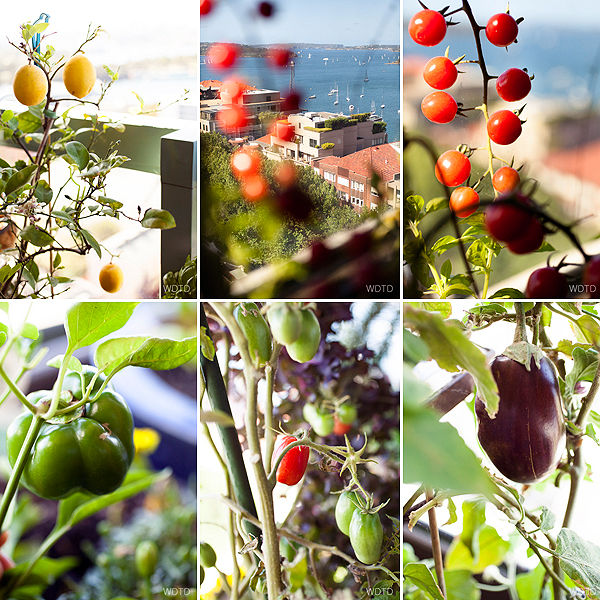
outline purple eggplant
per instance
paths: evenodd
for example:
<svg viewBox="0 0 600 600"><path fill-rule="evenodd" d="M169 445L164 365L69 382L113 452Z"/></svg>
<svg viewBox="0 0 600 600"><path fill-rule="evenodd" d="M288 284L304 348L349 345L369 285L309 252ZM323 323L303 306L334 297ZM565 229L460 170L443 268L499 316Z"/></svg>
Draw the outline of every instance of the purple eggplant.
<svg viewBox="0 0 600 600"><path fill-rule="evenodd" d="M558 382L552 363L544 355L540 361L540 367L531 359L531 370L527 371L524 365L502 354L491 362L491 369L499 391L499 408L495 418L490 418L481 399L477 396L475 406L478 423L478 438L489 459L503 475L514 482L528 484L536 482L546 477L556 469L565 445L565 424Z"/></svg>

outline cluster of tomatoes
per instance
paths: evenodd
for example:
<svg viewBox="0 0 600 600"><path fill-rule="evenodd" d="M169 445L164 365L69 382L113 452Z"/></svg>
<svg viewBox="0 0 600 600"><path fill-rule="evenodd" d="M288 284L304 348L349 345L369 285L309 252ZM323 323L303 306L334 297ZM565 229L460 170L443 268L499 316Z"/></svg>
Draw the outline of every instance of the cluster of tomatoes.
<svg viewBox="0 0 600 600"><path fill-rule="evenodd" d="M317 435L324 437L333 433L336 435L343 435L349 432L352 428L357 416L357 408L352 404L346 402L336 407L333 412L323 407L318 407L313 404L306 402L303 408L303 415L306 421L310 424Z"/></svg>
<svg viewBox="0 0 600 600"><path fill-rule="evenodd" d="M436 124L450 123L460 112L460 107L451 94L443 90L450 88L458 79L458 66L464 57L453 61L446 56L437 56L428 61L422 74L426 83L435 90L424 98L421 105L422 111L427 119ZM450 207L458 217L463 218L473 214L479 205L479 193L472 187L463 185L472 173L470 159L463 153L453 150L444 153L438 160L435 167L436 178L443 184L455 188L451 194ZM425 46L434 46L440 43L446 35L447 23L443 13L427 9L414 14L409 24L409 34L416 43ZM519 116L520 112L503 109L492 114L487 121L487 134L495 144L506 145L515 142L522 132L522 124ZM524 99L531 90L531 80L526 71L511 67L496 79L496 89L501 99L512 102ZM485 29L486 36L489 42L498 47L506 47L516 41L518 30L518 23L509 13L499 13L490 18ZM493 186L500 193L507 193L515 190L521 181L517 171L511 167L502 167L493 176Z"/></svg>
<svg viewBox="0 0 600 600"><path fill-rule="evenodd" d="M291 161L278 162L273 171L273 179L277 189L271 189L263 171L263 160L261 152L253 148L245 146L231 154L230 164L232 172L240 184L240 191L245 200L249 202L257 202L261 200L268 200L272 201L274 209L282 215L302 222L309 218L314 208L312 200L298 185L297 168Z"/></svg>

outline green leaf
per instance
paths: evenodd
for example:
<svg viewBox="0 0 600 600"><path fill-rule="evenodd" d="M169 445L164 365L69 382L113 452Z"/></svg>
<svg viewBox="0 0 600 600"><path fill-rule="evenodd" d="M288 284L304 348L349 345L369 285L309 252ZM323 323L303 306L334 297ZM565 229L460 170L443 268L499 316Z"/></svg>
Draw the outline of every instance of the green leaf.
<svg viewBox="0 0 600 600"><path fill-rule="evenodd" d="M446 251L453 248L458 245L459 242L458 239L450 235L446 235L438 239L432 246L432 251L433 251L440 255Z"/></svg>
<svg viewBox="0 0 600 600"><path fill-rule="evenodd" d="M30 181L39 167L36 165L30 165L18 171L7 180L4 191L7 196L18 192L24 188Z"/></svg>
<svg viewBox="0 0 600 600"><path fill-rule="evenodd" d="M176 225L174 217L166 210L152 209L147 209L142 219L141 224L143 227L147 228L170 229L175 227Z"/></svg>
<svg viewBox="0 0 600 600"><path fill-rule="evenodd" d="M405 578L422 590L428 594L435 600L445 600L431 572L425 564L421 563L410 563L405 566L403 573Z"/></svg>
<svg viewBox="0 0 600 600"><path fill-rule="evenodd" d="M102 251L97 241L93 235L87 230L81 228L81 232L89 245L96 251L97 254L101 259L102 255Z"/></svg>
<svg viewBox="0 0 600 600"><path fill-rule="evenodd" d="M89 151L81 142L77 141L71 141L66 144L65 149L68 155L78 167L79 171L83 171L87 167L89 160Z"/></svg>
<svg viewBox="0 0 600 600"><path fill-rule="evenodd" d="M100 205L101 204L105 206L108 206L114 210L117 210L123 207L123 203L107 197L103 196L98 196L97 201Z"/></svg>
<svg viewBox="0 0 600 600"><path fill-rule="evenodd" d="M414 386L404 377L403 385L404 393L403 418L404 427L403 462L403 478L406 483L419 482L431 487L448 489L461 493L474 493L491 494L494 488L476 456L466 445L454 427L448 423L440 423L438 414L413 402L427 395L428 389L424 383L422 390Z"/></svg>
<svg viewBox="0 0 600 600"><path fill-rule="evenodd" d="M592 350L585 350L576 346L572 352L573 362L573 366L571 370L566 376L565 380L566 388L565 395L569 398L573 397L574 390L578 382L583 381L592 381L598 368L598 355L596 351Z"/></svg>
<svg viewBox="0 0 600 600"><path fill-rule="evenodd" d="M171 473L169 469L165 469L157 473L146 471L130 471L127 476L123 485L114 492L110 494L99 496L93 496L82 493L76 493L59 502L58 512L55 531L65 528L65 532L81 521L97 513L107 507L134 496L148 488L155 483L169 477Z"/></svg>
<svg viewBox="0 0 600 600"><path fill-rule="evenodd" d="M404 219L410 221L414 222L418 222L422 216L421 214L424 204L424 200L421 196L415 195L411 195L406 197L404 201Z"/></svg>
<svg viewBox="0 0 600 600"><path fill-rule="evenodd" d="M53 192L48 183L44 180L40 180L36 185L34 193L35 198L42 204L47 204L51 201L53 196Z"/></svg>
<svg viewBox="0 0 600 600"><path fill-rule="evenodd" d="M448 208L448 200L444 197L440 197L432 199L428 202L425 210L425 214L429 214L436 211L443 210Z"/></svg>
<svg viewBox="0 0 600 600"><path fill-rule="evenodd" d="M444 572L445 583L446 583L447 600L479 600L480 596L480 592L477 583L468 570L453 570Z"/></svg>
<svg viewBox="0 0 600 600"><path fill-rule="evenodd" d="M58 210L53 210L51 215L58 219L74 224L74 222L70 215L66 212Z"/></svg>
<svg viewBox="0 0 600 600"><path fill-rule="evenodd" d="M452 263L450 259L447 259L443 264L440 270L440 272L441 276L447 279L451 278L452 270Z"/></svg>
<svg viewBox="0 0 600 600"><path fill-rule="evenodd" d="M561 555L560 566L567 575L579 586L586 588L589 598L600 598L600 547L582 539L572 530L564 528L558 534L556 550Z"/></svg>
<svg viewBox="0 0 600 600"><path fill-rule="evenodd" d="M41 120L40 116L34 114L31 108L29 110L19 114L17 118L18 120L18 128L24 133L33 133L37 131L41 126Z"/></svg>
<svg viewBox="0 0 600 600"><path fill-rule="evenodd" d="M468 371L474 378L479 395L491 416L497 412L499 399L497 386L494 380L484 354L477 346L468 340L461 329L451 322L446 322L436 314L417 310L407 304L404 311L404 320L405 326L417 331L430 348L430 354L438 363L441 368L453 372L458 371L460 367Z"/></svg>
<svg viewBox="0 0 600 600"><path fill-rule="evenodd" d="M596 319L588 314L585 314L578 318L579 319L568 321L575 334L578 341L583 343L587 342L592 344L597 345L600 340L600 325Z"/></svg>
<svg viewBox="0 0 600 600"><path fill-rule="evenodd" d="M20 231L20 237L26 241L38 247L42 247L50 245L54 242L54 238L45 231L33 225L29 225Z"/></svg>
<svg viewBox="0 0 600 600"><path fill-rule="evenodd" d="M130 337L126 338L114 338L100 344L96 350L94 361L96 366L108 376L127 366L135 366L159 370L171 370L187 362L195 356L197 351L197 337L187 338L181 341L150 337Z"/></svg>
<svg viewBox="0 0 600 600"><path fill-rule="evenodd" d="M524 574L518 574L516 577L516 587L518 594L518 598L521 600L539 600L541 593L546 571L541 563L539 563L536 568L529 572Z"/></svg>
<svg viewBox="0 0 600 600"><path fill-rule="evenodd" d="M556 523L556 515L545 506L543 506L542 509L540 528L543 532L547 533L551 531L554 527Z"/></svg>
<svg viewBox="0 0 600 600"><path fill-rule="evenodd" d="M213 342L209 335L207 335L207 331L205 327L200 327L200 343L201 351L204 357L212 361L216 353L216 350Z"/></svg>
<svg viewBox="0 0 600 600"><path fill-rule="evenodd" d="M37 327L31 323L25 323L21 331L21 335L26 338L34 340L37 340L39 336L39 331Z"/></svg>
<svg viewBox="0 0 600 600"><path fill-rule="evenodd" d="M525 298L524 293L519 290L512 288L502 288L494 293L489 299L499 299L508 298L521 299Z"/></svg>
<svg viewBox="0 0 600 600"><path fill-rule="evenodd" d="M109 334L123 327L128 321L139 303L135 302L84 302L75 304L66 311L65 327L68 343L68 349L71 353L77 349L94 343Z"/></svg>
<svg viewBox="0 0 600 600"><path fill-rule="evenodd" d="M581 312L574 302L558 302L559 307L564 311L568 313L576 315L580 315L582 313Z"/></svg>
<svg viewBox="0 0 600 600"><path fill-rule="evenodd" d="M428 360L429 358L429 353L427 345L417 336L408 330L409 329L403 328L403 353L404 361L414 365L421 361Z"/></svg>

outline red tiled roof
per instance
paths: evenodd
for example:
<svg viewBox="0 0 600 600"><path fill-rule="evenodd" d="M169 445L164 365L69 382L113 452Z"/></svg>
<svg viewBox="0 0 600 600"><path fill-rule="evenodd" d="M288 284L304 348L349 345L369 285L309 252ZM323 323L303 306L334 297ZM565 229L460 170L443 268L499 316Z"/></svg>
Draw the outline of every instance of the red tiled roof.
<svg viewBox="0 0 600 600"><path fill-rule="evenodd" d="M395 175L400 172L400 156L390 143L382 145L369 147L349 155L342 157L334 157L334 156L323 158L320 162L321 165L328 165L342 167L361 175L370 178L373 171L379 174L383 182L392 181Z"/></svg>
<svg viewBox="0 0 600 600"><path fill-rule="evenodd" d="M600 170L597 168L600 163L600 140L571 149L556 152L549 155L544 162L546 166L554 170L567 174L575 176L584 181L588 181L600 186Z"/></svg>
<svg viewBox="0 0 600 600"><path fill-rule="evenodd" d="M200 81L200 85L206 88L215 88L220 89L223 84L223 82L219 80L215 80L209 79L211 80L206 80ZM244 91L257 90L257 88L249 85L242 82L239 82L243 90Z"/></svg>
<svg viewBox="0 0 600 600"><path fill-rule="evenodd" d="M259 138L255 139L256 142L262 142L270 145L271 143L271 135L270 133L266 135Z"/></svg>

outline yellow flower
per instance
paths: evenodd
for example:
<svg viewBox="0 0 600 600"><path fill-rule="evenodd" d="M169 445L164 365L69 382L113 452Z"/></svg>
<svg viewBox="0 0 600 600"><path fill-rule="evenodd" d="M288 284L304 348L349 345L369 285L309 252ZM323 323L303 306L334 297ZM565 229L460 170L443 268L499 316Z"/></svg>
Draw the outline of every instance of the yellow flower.
<svg viewBox="0 0 600 600"><path fill-rule="evenodd" d="M136 428L134 431L134 442L136 453L136 455L145 455L147 456L153 454L156 450L161 440L160 436L154 429L148 428Z"/></svg>

